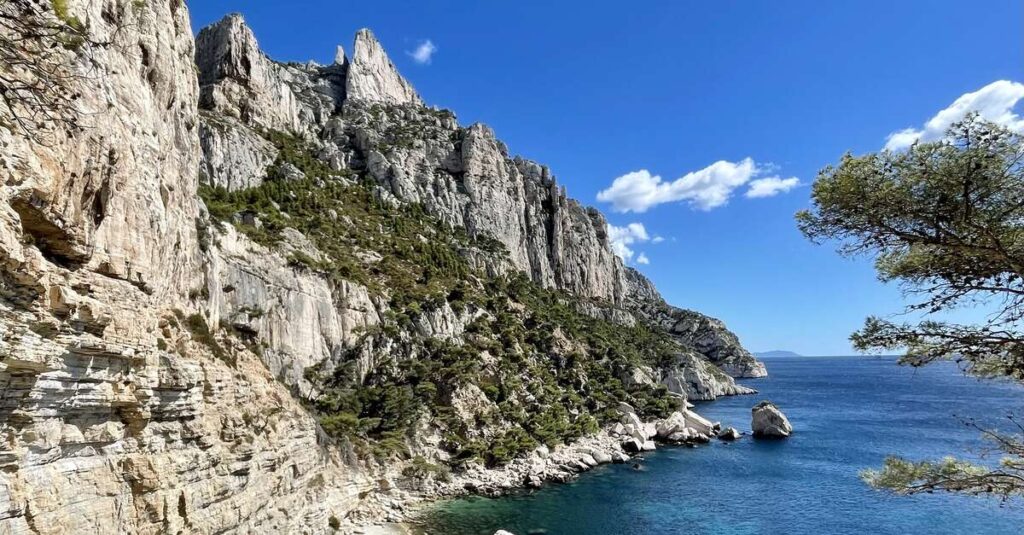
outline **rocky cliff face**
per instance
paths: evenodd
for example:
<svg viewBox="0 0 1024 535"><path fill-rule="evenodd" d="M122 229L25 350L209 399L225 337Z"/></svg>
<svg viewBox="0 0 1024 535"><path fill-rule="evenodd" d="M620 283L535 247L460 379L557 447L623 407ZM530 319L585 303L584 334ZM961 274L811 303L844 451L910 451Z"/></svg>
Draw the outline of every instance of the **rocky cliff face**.
<svg viewBox="0 0 1024 535"><path fill-rule="evenodd" d="M197 230L201 207L196 194L201 147L194 43L185 6L178 2L81 2L68 2L71 13L87 24L94 41L111 43L78 51L72 68L80 74L82 131L43 124L32 139L13 126L0 127L0 244L0 295L0 470L0 533L158 533L299 530L308 525L327 526L331 510L344 510L375 485L339 450L326 448L315 420L255 355L241 351L233 367L215 357L208 346L197 341L186 323L201 308L189 294L204 286L204 275L227 263L201 251Z"/></svg>
<svg viewBox="0 0 1024 535"><path fill-rule="evenodd" d="M568 198L545 166L513 156L485 125L460 126L451 113L427 108L368 30L358 33L350 59L341 52L332 66L281 64L265 57L241 17L234 15L192 37L184 3L70 0L69 12L84 23L94 41L72 54L84 130L46 124L31 134L0 121L0 288L0 415L0 531L11 533L131 532L142 533L284 531L320 532L400 474L358 451L374 444L333 434L345 424L322 410L363 385L408 378L410 365L439 353L466 355L480 373L497 381L438 394L457 416L449 427L435 428L422 413L400 440L417 456L447 463L454 456L443 451L455 427L468 446L513 437L520 424L506 406L536 402L540 392L510 391L504 355L509 347L539 374L570 380L573 399L559 402L596 414L602 403L579 398L600 379L652 400L659 385L673 395L701 399L744 392L729 376L763 376L763 369L719 321L666 305L648 280L611 254L603 215ZM600 338L582 315L644 335L664 359L644 365L604 357L581 368L573 360L597 349ZM444 272L419 275L405 301L379 279L395 282L411 267L387 256L387 252L442 255L441 266L497 281L523 271L531 283L463 288ZM501 330L514 318L543 323L544 340ZM203 191L250 204L226 214ZM319 228L351 236L340 246ZM324 199L317 193L338 191L350 196ZM367 211L346 213L358 201Z"/></svg>

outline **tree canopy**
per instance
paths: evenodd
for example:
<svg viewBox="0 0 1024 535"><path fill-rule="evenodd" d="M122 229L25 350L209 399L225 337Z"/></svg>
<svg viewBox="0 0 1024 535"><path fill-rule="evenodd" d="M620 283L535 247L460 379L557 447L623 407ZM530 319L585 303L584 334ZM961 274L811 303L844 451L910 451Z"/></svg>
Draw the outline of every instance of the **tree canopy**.
<svg viewBox="0 0 1024 535"><path fill-rule="evenodd" d="M950 128L944 140L916 144L905 151L885 151L860 156L844 155L838 164L821 170L812 189L813 209L796 214L799 228L814 243L838 242L841 255L873 257L881 281L898 283L910 300L905 316L922 316L920 323L868 317L863 328L850 337L856 349L863 351L903 350L902 363L917 366L940 360L955 360L970 374L1024 380L1024 232L1024 141L1018 133L971 115ZM1010 433L981 429L1006 456L998 469L950 459L934 462L914 462L890 457L881 471L866 471L864 477L870 484L903 493L943 490L1011 496L1024 494L1024 429L1010 416ZM992 311L982 323L971 325L954 324L934 318L946 311L963 306L980 306Z"/></svg>

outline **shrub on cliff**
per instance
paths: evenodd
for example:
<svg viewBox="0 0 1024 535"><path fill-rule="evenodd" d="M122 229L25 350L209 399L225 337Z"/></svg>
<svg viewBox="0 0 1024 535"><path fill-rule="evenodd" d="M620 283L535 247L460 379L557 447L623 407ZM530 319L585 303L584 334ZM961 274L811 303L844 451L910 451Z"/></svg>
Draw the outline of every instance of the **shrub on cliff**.
<svg viewBox="0 0 1024 535"><path fill-rule="evenodd" d="M359 451L384 459L410 456L406 443L424 420L439 428L455 464L478 459L492 466L503 464L543 443L552 446L595 432L600 424L618 418L618 401L630 402L644 416L665 416L679 405L664 389L641 386L626 390L615 371L666 361L675 349L665 333L644 325L623 326L587 316L580 311L580 297L540 287L522 273L490 276L469 266L467 250L508 261L503 243L490 236L470 236L465 228L449 226L428 215L422 205L382 203L375 184L346 173L336 173L316 158L301 139L275 132L264 132L280 153L261 185L237 192L205 185L199 190L212 219L229 223L258 243L276 249L286 227L297 229L313 242L322 258L295 251L287 256L292 267L317 273L333 281L356 281L387 300L389 309L379 326L364 333L360 345L375 353L377 340L402 340L403 355L357 375L359 352L341 356L335 370L310 369L305 377L318 383L321 393L312 405L326 433L355 444ZM456 313L477 315L457 340L419 336L418 321L447 307ZM491 407L467 421L450 404L470 385L476 386ZM488 364L480 356L490 354Z"/></svg>

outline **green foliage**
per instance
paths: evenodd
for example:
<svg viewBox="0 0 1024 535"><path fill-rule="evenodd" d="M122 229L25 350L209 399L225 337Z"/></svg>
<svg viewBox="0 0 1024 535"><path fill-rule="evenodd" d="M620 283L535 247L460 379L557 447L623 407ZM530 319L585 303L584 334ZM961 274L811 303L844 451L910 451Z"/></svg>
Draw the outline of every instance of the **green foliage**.
<svg viewBox="0 0 1024 535"><path fill-rule="evenodd" d="M431 476L441 481L448 482L451 478L451 471L447 466L431 463L421 456L417 456L412 459L410 464L403 469L403 475L419 479L423 479Z"/></svg>
<svg viewBox="0 0 1024 535"><path fill-rule="evenodd" d="M868 318L863 329L850 337L858 350L906 350L900 362L918 367L938 360L955 359L969 372L982 376L1009 377L1024 382L1024 337L1020 328L1024 315L1024 137L972 115L949 129L946 139L933 143L919 143L904 151L889 151L861 156L844 155L838 166L822 169L813 188L814 210L797 213L799 229L813 242L838 241L841 254L872 256L881 281L900 283L905 293L919 300L908 307L908 312L927 316L920 324L896 323L875 317ZM998 470L948 458L939 462L913 462L897 458L889 458L882 469L863 472L862 477L874 486L902 493L930 492L936 490L1011 496L1024 492L1024 429L1014 421L1016 436L978 428L1007 454ZM991 307L995 312L981 325L954 325L929 316L966 305Z"/></svg>
<svg viewBox="0 0 1024 535"><path fill-rule="evenodd" d="M1021 482L1021 464L1008 459L1003 461L1004 468L997 470L949 457L937 462L913 462L897 457L888 457L881 470L865 470L861 472L861 478L873 487L901 494L913 494L938 490L959 492L969 494L989 494L1006 498L1024 495L1024 486Z"/></svg>
<svg viewBox="0 0 1024 535"><path fill-rule="evenodd" d="M183 323L190 332L194 340L206 346L215 357L231 365L235 365L235 360L220 344L211 330L203 315L196 313L184 318Z"/></svg>
<svg viewBox="0 0 1024 535"><path fill-rule="evenodd" d="M494 466L506 464L513 459L537 447L538 443L533 437L524 430L520 428L512 427L492 442L486 453L486 461L488 466Z"/></svg>
<svg viewBox="0 0 1024 535"><path fill-rule="evenodd" d="M445 447L454 455L453 464L477 460L492 466L503 464L543 443L552 446L595 432L601 424L619 416L614 408L620 400L632 403L644 416L665 416L679 404L663 387L626 389L616 375L630 367L665 362L677 349L664 333L642 325L627 327L592 318L579 312L579 297L542 288L522 274L488 277L471 268L465 253L472 250L500 257L509 254L501 241L488 236L469 236L465 229L446 226L417 204L392 205L380 201L375 184L332 170L315 157L300 139L274 132L263 133L279 150L279 157L260 186L236 192L204 185L199 190L212 219L230 223L258 243L276 248L285 228L293 227L309 238L323 255L320 261L298 251L288 255L292 268L317 272L332 282L356 281L388 300L390 310L378 326L363 333L363 345L371 347L379 338L402 339L410 358L372 368L364 378L357 375L359 352L342 356L336 370L308 369L305 377L319 385L323 394L311 405L328 435L356 444L357 450L383 460L409 457L408 439L426 418L443 431ZM416 324L424 315L447 306L459 314L477 314L462 341L418 337ZM452 409L452 399L469 394L471 385L480 389L491 404L467 422ZM402 146L415 128L388 133L389 142ZM424 462L413 459L411 473L432 471ZM301 170L305 178L281 171L287 166ZM382 121L387 108L370 108Z"/></svg>
<svg viewBox="0 0 1024 535"><path fill-rule="evenodd" d="M858 157L846 154L837 167L827 167L820 173L813 190L814 209L796 215L801 231L813 241L838 240L842 254L873 256L881 280L900 282L907 294L922 299L909 307L911 312L927 314L942 312L963 305L991 304L998 312L988 323L977 326L952 325L930 320L918 326L870 318L864 330L852 337L856 346L861 350L907 348L905 362L918 365L954 356L981 373L1009 375L1024 380L1024 344L1018 328L1024 316L1024 147L1021 136L973 116L952 127L946 140L915 145L906 151L877 153Z"/></svg>
<svg viewBox="0 0 1024 535"><path fill-rule="evenodd" d="M664 387L626 389L612 370L662 361L674 348L665 337L646 327L624 327L588 317L575 310L570 296L541 288L521 275L489 280L474 290L451 291L468 309L486 311L468 326L465 344L430 338L421 341L421 352L414 358L373 372L363 383L356 380L348 369L340 368L317 403L318 412L328 416L340 411L355 415L363 425L340 428L330 419L321 419L330 434L351 439L367 438L378 441L384 432L409 434L418 418L426 414L447 429L447 448L456 454L456 463L479 459L491 466L503 464L543 443L551 447L596 432L600 425L620 416L614 408L620 400L630 402L646 417L665 417L680 406ZM481 415L477 422L462 422L446 405L466 385L476 385L495 406L497 412ZM500 425L511 426L495 437L485 441L473 437L473 427ZM417 310L436 306L430 298L404 310L415 316ZM497 365L484 368L480 354L486 351L497 358ZM566 352L562 345L583 343L583 353Z"/></svg>
<svg viewBox="0 0 1024 535"><path fill-rule="evenodd" d="M295 267L325 272L330 279L356 281L378 291L391 293L393 307L403 309L410 303L423 301L469 276L470 269L460 250L474 246L473 240L428 216L422 206L411 204L395 207L382 203L375 194L374 187L365 181L352 182L353 176L347 171L336 172L317 159L301 139L268 130L264 134L279 150L278 159L268 172L265 181L258 187L234 192L204 184L198 190L213 220L232 223L256 242L272 247L279 241L284 228L292 227L309 237L326 258L322 264L297 251L288 259ZM281 170L287 165L298 168L305 176L300 179L288 179ZM261 223L260 227L239 222L242 213L253 214ZM358 259L367 252L376 252L382 259L378 262L362 262Z"/></svg>
<svg viewBox="0 0 1024 535"><path fill-rule="evenodd" d="M84 42L85 25L77 17L70 14L67 2L67 0L51 0L51 6L57 19L64 24L65 28L60 28L62 31L59 36L61 43L65 48L74 49L81 47Z"/></svg>

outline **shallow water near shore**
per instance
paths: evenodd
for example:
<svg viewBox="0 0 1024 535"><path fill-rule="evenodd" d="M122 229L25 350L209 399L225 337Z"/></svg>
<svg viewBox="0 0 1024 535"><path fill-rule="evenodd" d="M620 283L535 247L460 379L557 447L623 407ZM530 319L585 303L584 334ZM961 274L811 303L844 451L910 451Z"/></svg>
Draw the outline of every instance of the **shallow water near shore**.
<svg viewBox="0 0 1024 535"><path fill-rule="evenodd" d="M944 495L899 497L872 490L857 477L860 470L879 466L888 453L919 460L952 455L976 457L988 447L975 430L964 426L958 418L973 418L1000 426L1007 411L1024 409L1024 388L1003 382L984 381L963 376L954 365L945 363L917 370L896 365L894 359L862 357L794 358L767 359L769 378L743 382L759 391L758 395L728 398L696 406L696 410L711 419L749 432L751 406L763 398L776 402L792 421L796 433L786 441L756 441L747 436L733 444L717 442L697 448L663 448L645 456L638 471L629 465L607 465L588 473L568 485L550 485L538 491L496 499L468 498L437 505L423 514L424 532L436 535L491 535L500 528L521 535L613 534L617 535L702 534L861 534L948 533L995 534L1024 532L1024 501L1002 503L996 499Z"/></svg>

